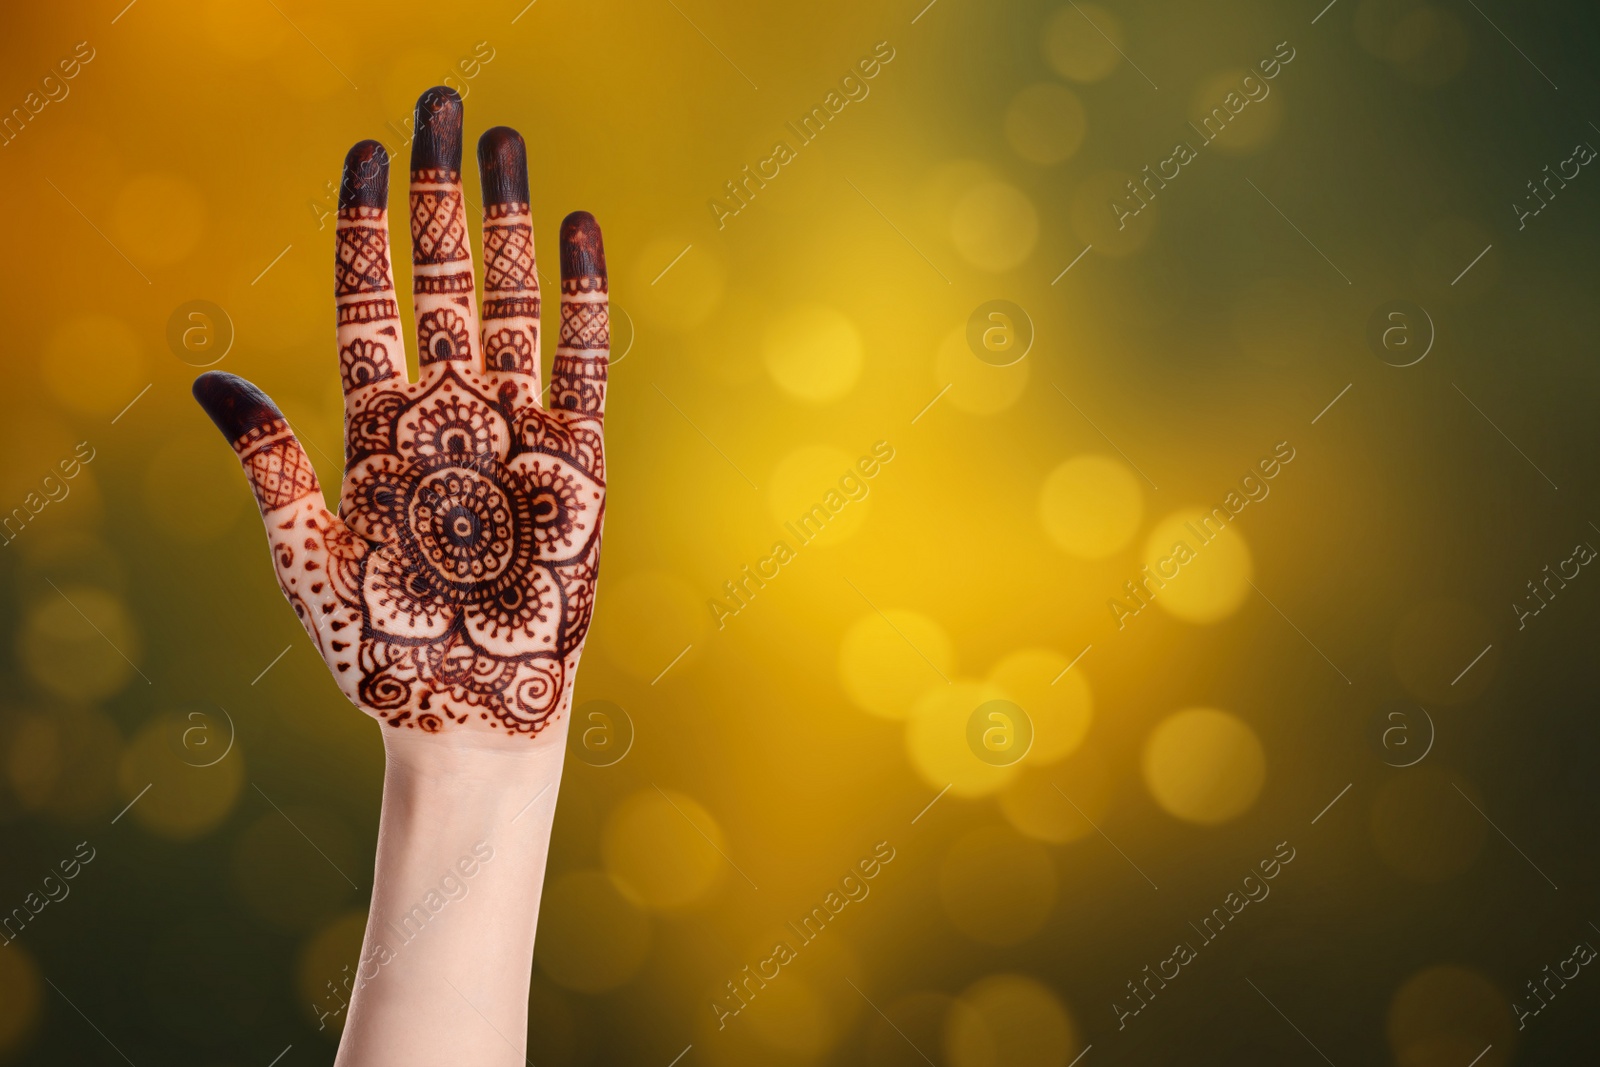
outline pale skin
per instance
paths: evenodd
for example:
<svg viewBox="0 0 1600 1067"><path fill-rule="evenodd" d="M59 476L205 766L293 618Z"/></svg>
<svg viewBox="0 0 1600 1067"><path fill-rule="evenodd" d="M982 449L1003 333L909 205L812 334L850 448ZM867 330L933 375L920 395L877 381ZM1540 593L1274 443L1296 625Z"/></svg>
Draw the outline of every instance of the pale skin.
<svg viewBox="0 0 1600 1067"><path fill-rule="evenodd" d="M492 128L478 144L483 183L485 272L481 313L467 236L461 180L462 106L454 91L435 87L418 101L409 195L419 378L408 382L387 235L388 157L378 142L359 142L346 158L336 239L337 344L346 404L346 465L337 515L328 509L311 464L275 404L245 380L213 371L195 382L194 393L239 455L260 504L280 585L345 696L382 725L386 766L371 911L336 1065L341 1067L523 1064L531 959L575 678L594 603L605 495L602 431L609 341L608 294L600 229L587 213L573 213L562 224L560 318L548 389L540 381L540 291L534 261L525 149L515 130Z"/></svg>

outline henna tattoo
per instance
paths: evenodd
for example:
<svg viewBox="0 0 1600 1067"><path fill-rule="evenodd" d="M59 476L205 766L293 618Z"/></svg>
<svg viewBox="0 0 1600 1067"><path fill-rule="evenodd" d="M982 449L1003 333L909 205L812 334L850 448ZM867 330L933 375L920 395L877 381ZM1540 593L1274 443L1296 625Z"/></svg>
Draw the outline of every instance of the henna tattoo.
<svg viewBox="0 0 1600 1067"><path fill-rule="evenodd" d="M485 185L485 290L482 370L475 363L478 328L460 185L461 102L452 91L434 88L419 101L411 164L415 295L422 382L405 381L387 238L387 157L374 141L356 146L346 159L334 260L340 372L346 398L346 468L337 517L326 508L311 462L272 402L245 381L215 371L196 380L194 393L235 448L263 511L280 586L348 698L388 726L435 733L454 728L495 729L511 736L533 737L564 712L593 612L605 499L602 427L609 336L604 255L598 226L583 212L568 217L561 232L562 303L549 409L539 405L537 381L540 296L528 199L525 147L513 130L491 130L478 146Z"/></svg>
<svg viewBox="0 0 1600 1067"><path fill-rule="evenodd" d="M341 305L338 310L338 325L359 324L376 321L398 319L398 305L394 299L372 299Z"/></svg>
<svg viewBox="0 0 1600 1067"><path fill-rule="evenodd" d="M388 357L386 346L376 341L359 338L340 348L341 379L346 394L366 386L395 377L396 372Z"/></svg>
<svg viewBox="0 0 1600 1067"><path fill-rule="evenodd" d="M540 297L529 202L525 144L516 131L496 126L481 137L478 152L484 192L484 345L487 370L538 376Z"/></svg>
<svg viewBox="0 0 1600 1067"><path fill-rule="evenodd" d="M426 364L452 360L469 360L471 355L471 341L466 322L460 314L448 308L441 308L419 316L417 327L420 347L420 362Z"/></svg>

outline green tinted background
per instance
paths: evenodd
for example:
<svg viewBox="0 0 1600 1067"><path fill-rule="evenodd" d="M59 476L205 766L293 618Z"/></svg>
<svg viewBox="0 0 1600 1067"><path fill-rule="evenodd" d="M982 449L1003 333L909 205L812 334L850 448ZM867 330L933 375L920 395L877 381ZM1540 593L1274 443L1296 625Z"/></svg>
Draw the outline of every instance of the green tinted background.
<svg viewBox="0 0 1600 1067"><path fill-rule="evenodd" d="M0 911L27 915L0 952L0 1057L17 1064L331 1062L340 1021L331 986L355 962L369 886L382 769L378 727L346 705L312 654L270 575L255 509L229 452L187 394L229 327L175 311L208 300L231 323L232 346L216 366L255 380L294 421L330 494L338 482L341 412L331 319L332 199L344 150L365 136L383 138L401 160L415 96L447 77L466 94L469 138L496 123L527 136L537 234L548 273L560 217L582 207L602 220L610 259L618 357L609 402L611 502L599 603L562 787L531 1000L530 1060L537 1064L1393 1063L1431 1067L1570 1061L1591 1046L1599 980L1574 961L1574 944L1594 940L1595 579L1574 546L1594 543L1594 235L1600 182L1575 146L1596 143L1593 12L1578 4L1339 1L735 5L721 0L466 5L448 14L414 3L340 12L296 2L115 3L13 12L1 50L0 109L18 108L2 148L12 262L4 300ZM1033 744L1000 768L975 756L967 731L975 708L1003 698L1027 715ZM810 944L784 928L820 905L882 841L892 858ZM1113 200L1187 141L1197 151L1121 229ZM726 987L786 938L798 955L741 1007ZM1194 556L1139 607L1125 587L1184 540ZM1221 505L1229 522L1215 544L1189 543L1183 519ZM994 299L997 354L966 340L969 318ZM1228 908L1280 849L1269 897ZM826 530L806 545L784 526L812 509ZM823 132L803 144L788 124L823 108ZM1176 942L1197 954L1163 987ZM1214 942L1199 928L1217 907L1228 921Z"/></svg>

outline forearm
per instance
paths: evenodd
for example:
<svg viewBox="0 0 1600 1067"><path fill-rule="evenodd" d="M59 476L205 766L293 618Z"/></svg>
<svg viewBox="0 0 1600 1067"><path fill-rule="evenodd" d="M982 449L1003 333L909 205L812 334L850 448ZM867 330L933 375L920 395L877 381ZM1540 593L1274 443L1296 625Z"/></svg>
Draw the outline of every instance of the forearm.
<svg viewBox="0 0 1600 1067"><path fill-rule="evenodd" d="M446 1064L523 1064L528 992L537 918L563 755L565 715L524 752L447 743L446 739L385 731L387 759L372 903L349 1014L336 1067L435 1067Z"/></svg>

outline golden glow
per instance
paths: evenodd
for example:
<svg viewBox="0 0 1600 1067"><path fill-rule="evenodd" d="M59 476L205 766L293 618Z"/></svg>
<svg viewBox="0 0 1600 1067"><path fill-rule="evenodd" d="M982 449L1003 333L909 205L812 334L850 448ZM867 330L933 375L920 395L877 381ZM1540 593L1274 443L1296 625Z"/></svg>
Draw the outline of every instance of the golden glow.
<svg viewBox="0 0 1600 1067"><path fill-rule="evenodd" d="M1111 781L1102 759L1074 761L1070 773L1063 768L1036 768L1026 765L998 796L999 807L1011 826L1028 837L1053 844L1062 844L1095 834L1094 824L1101 820L1110 806Z"/></svg>
<svg viewBox="0 0 1600 1067"><path fill-rule="evenodd" d="M1142 767L1145 784L1161 807L1176 818L1204 825L1217 825L1237 817L1253 805L1264 783L1266 768L1264 751L1254 731L1235 715L1209 708L1191 708L1169 715L1150 734L1143 749Z"/></svg>
<svg viewBox="0 0 1600 1067"><path fill-rule="evenodd" d="M1043 38L1043 52L1050 66L1059 74L1073 81L1088 83L1102 80L1110 75L1122 61L1122 51L1127 48L1127 40L1119 19L1107 9L1095 4L1075 4L1061 7L1047 24Z"/></svg>
<svg viewBox="0 0 1600 1067"><path fill-rule="evenodd" d="M1031 253L1039 235L1038 213L1031 200L1020 190L1005 182L989 181L972 187L957 200L950 218L950 235L959 253L972 265L990 272L1004 272L1021 264Z"/></svg>
<svg viewBox="0 0 1600 1067"><path fill-rule="evenodd" d="M885 718L902 719L908 716L918 698L943 675L948 676L954 668L953 646L943 627L925 616L906 610L885 608L881 615L875 611L861 615L843 635L837 665L841 682L852 701L861 709Z"/></svg>
<svg viewBox="0 0 1600 1067"><path fill-rule="evenodd" d="M1454 1064L1474 1063L1474 1067L1502 1067L1512 1061L1516 1035L1507 995L1479 971L1450 965L1428 967L1412 975L1394 994L1390 1004L1387 1023L1388 1041L1398 1067L1449 1067ZM1519 990L1511 999L1524 996Z"/></svg>
<svg viewBox="0 0 1600 1067"><path fill-rule="evenodd" d="M152 523L173 539L191 545L211 541L228 531L243 514L256 514L245 497L236 492L240 468L235 456L211 447L211 435L198 428L179 430L150 455L144 479L146 513Z"/></svg>
<svg viewBox="0 0 1600 1067"><path fill-rule="evenodd" d="M1062 462L1046 478L1039 496L1039 518L1052 541L1065 552L1083 559L1100 559L1119 551L1136 533L1143 516L1143 496L1139 479L1122 463L1105 455L1084 454Z"/></svg>
<svg viewBox="0 0 1600 1067"><path fill-rule="evenodd" d="M1036 980L1019 974L996 974L979 980L961 994L957 1008L949 1014L944 1036L944 1048L952 1067L1061 1067L1082 1051L1071 1016L1056 995Z"/></svg>
<svg viewBox="0 0 1600 1067"><path fill-rule="evenodd" d="M927 785L940 790L949 784L952 795L962 797L984 796L998 790L1017 774L1018 765L997 766L981 761L968 746L967 725L972 712L988 700L1005 699L1005 694L991 683L957 679L951 684L933 683L916 702L906 730L906 745L912 766Z"/></svg>
<svg viewBox="0 0 1600 1067"><path fill-rule="evenodd" d="M1145 545L1145 559L1150 571L1164 582L1155 592L1154 601L1173 616L1190 623L1215 623L1235 613L1251 592L1252 562L1249 549L1232 521L1216 533L1216 521L1206 527L1207 513L1197 509L1187 509L1165 517L1152 528Z"/></svg>
<svg viewBox="0 0 1600 1067"><path fill-rule="evenodd" d="M603 830L602 851L605 867L622 895L638 907L659 911L681 908L704 896L727 872L726 847L720 826L700 804L682 794L651 789L632 794L615 806Z"/></svg>
<svg viewBox="0 0 1600 1067"><path fill-rule="evenodd" d="M244 783L243 757L237 742L228 757L210 766L199 767L185 761L182 737L191 724L173 713L152 716L133 738L124 751L118 775L119 790L126 803L133 803L126 817L157 836L185 842L206 835L220 825L233 810Z"/></svg>
<svg viewBox="0 0 1600 1067"><path fill-rule="evenodd" d="M1265 81L1259 71L1235 68L1218 72L1205 79L1198 85L1190 99L1189 120L1203 133L1189 142L1198 152L1212 147L1222 153L1240 155L1258 152L1272 141L1283 122L1286 110L1282 78Z"/></svg>
<svg viewBox="0 0 1600 1067"><path fill-rule="evenodd" d="M853 388L860 374L862 363L862 344L859 332L851 321L835 309L821 305L801 305L775 318L766 329L762 346L763 359L769 373L779 386L792 395L809 403L822 404L841 398Z"/></svg>
<svg viewBox="0 0 1600 1067"><path fill-rule="evenodd" d="M1081 668L1066 671L1071 661L1054 651L1042 649L1023 649L1008 655L990 672L989 681L1003 691L1029 715L1033 726L1033 743L1026 756L1029 763L1041 766L1055 763L1072 754L1082 743L1091 726L1093 700L1086 677Z"/></svg>
<svg viewBox="0 0 1600 1067"><path fill-rule="evenodd" d="M0 952L0 1053L8 1052L18 1046L37 1021L43 990L39 969L30 953L21 946L9 943Z"/></svg>
<svg viewBox="0 0 1600 1067"><path fill-rule="evenodd" d="M769 513L777 524L793 523L800 529L799 520L818 505L833 513L819 532L812 535L806 545L831 546L844 541L856 533L865 521L871 501L870 490L855 468L856 458L837 448L825 445L805 445L786 453L765 481ZM847 483L860 498L851 500L840 485L841 479L849 479ZM786 531L781 535L792 543L799 539ZM809 534L816 524L808 524L803 529Z"/></svg>
<svg viewBox="0 0 1600 1067"><path fill-rule="evenodd" d="M364 908L345 912L320 927L300 948L295 974L295 999L304 1019L326 1029L336 1039L343 1029L348 1017L348 1002L359 975L362 942L368 914Z"/></svg>
<svg viewBox="0 0 1600 1067"><path fill-rule="evenodd" d="M1031 371L1028 359L1006 366L996 366L978 359L968 347L963 326L947 334L937 349L934 362L934 376L940 389L947 384L952 387L941 401L966 412L979 415L993 415L1011 407L1024 394Z"/></svg>
<svg viewBox="0 0 1600 1067"><path fill-rule="evenodd" d="M1158 197L1140 208L1140 202L1129 188L1134 175L1119 171L1096 171L1083 178L1073 189L1070 197L1068 215L1074 233L1083 244L1093 246L1094 254L1122 258L1135 254L1148 243L1156 230L1164 200ZM1113 209L1113 203L1124 203L1130 215L1122 215Z"/></svg>
<svg viewBox="0 0 1600 1067"><path fill-rule="evenodd" d="M21 638L21 652L31 675L45 689L67 699L88 700L101 699L121 689L134 674L141 653L141 643L123 601L108 591L90 586L68 586L59 593L49 589L30 607Z"/></svg>

